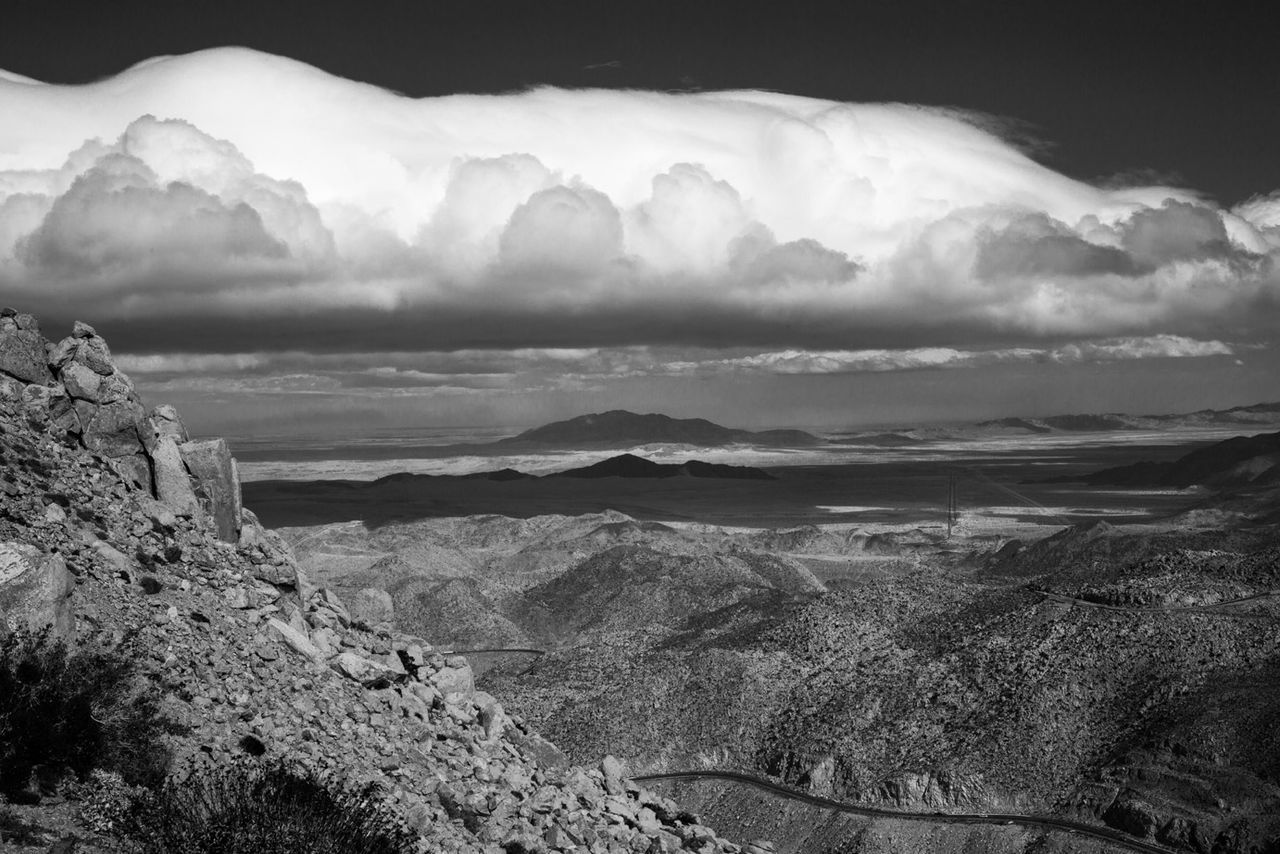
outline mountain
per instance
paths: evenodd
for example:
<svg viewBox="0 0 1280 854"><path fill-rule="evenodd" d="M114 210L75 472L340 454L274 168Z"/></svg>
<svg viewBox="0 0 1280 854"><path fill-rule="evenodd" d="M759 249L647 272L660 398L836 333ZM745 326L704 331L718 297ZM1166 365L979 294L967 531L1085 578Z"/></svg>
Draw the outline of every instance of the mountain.
<svg viewBox="0 0 1280 854"><path fill-rule="evenodd" d="M1105 486L1186 488L1192 486L1229 487L1280 482L1280 432L1246 437L1235 437L1194 451L1172 461L1164 462L1141 461L1128 465L1071 477L1070 480Z"/></svg>
<svg viewBox="0 0 1280 854"><path fill-rule="evenodd" d="M527 430L511 438L500 440L492 445L511 448L567 447L571 448L624 447L655 443L670 443L709 447L744 444L778 447L801 447L824 444L822 439L800 430L775 430L756 432L724 427L704 419L679 419L661 414L636 414L622 409L596 414L589 414Z"/></svg>
<svg viewBox="0 0 1280 854"><path fill-rule="evenodd" d="M661 464L630 454L622 454L592 465L556 473L548 477L589 479L611 477L634 478L664 478L682 476L701 478L775 480L774 476L759 468L709 463L693 460L680 464Z"/></svg>

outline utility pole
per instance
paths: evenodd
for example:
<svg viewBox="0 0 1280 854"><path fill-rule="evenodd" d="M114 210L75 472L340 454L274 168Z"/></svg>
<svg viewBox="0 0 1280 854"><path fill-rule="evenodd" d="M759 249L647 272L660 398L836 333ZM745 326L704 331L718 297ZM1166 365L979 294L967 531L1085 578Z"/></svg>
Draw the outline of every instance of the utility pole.
<svg viewBox="0 0 1280 854"><path fill-rule="evenodd" d="M947 524L947 538L950 539L952 535L954 525L958 520L958 509L956 491L956 478L954 474L950 474L948 478Z"/></svg>

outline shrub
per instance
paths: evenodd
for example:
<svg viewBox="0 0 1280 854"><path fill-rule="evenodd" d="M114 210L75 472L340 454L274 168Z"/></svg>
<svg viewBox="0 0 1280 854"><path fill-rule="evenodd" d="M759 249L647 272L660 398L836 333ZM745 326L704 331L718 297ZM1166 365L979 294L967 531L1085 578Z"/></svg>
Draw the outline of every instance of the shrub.
<svg viewBox="0 0 1280 854"><path fill-rule="evenodd" d="M354 788L308 771L277 764L261 765L245 760L200 770L183 782L172 782L136 806L131 832L138 854L372 854L406 854L416 850L416 835L401 825L379 797L376 787Z"/></svg>
<svg viewBox="0 0 1280 854"><path fill-rule="evenodd" d="M14 632L0 640L0 793L12 795L26 789L35 770L44 782L71 774L83 779L94 767L117 771L127 782L155 785L163 778L169 759L160 735L174 729L159 711L159 690L139 676L133 663L119 654L87 647L72 650L46 633Z"/></svg>

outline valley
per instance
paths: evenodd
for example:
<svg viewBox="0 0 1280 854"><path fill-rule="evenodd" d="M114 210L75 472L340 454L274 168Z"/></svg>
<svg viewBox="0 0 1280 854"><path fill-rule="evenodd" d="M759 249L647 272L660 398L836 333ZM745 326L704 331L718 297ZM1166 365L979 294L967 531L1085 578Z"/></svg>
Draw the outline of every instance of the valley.
<svg viewBox="0 0 1280 854"><path fill-rule="evenodd" d="M1229 493L1197 484L1100 486L1090 474L1143 459L1162 465L1214 457L1212 443L1139 446L1098 442L1048 460L1034 447L926 461L765 469L775 479L629 478L493 480L404 477L389 483L246 483L245 489L319 580L347 597L371 587L390 593L396 627L472 657L481 683L577 761L608 753L691 802L731 838L772 837L785 852L958 851L1260 850L1280 835L1280 735L1268 721L1280 652L1280 558L1271 524L1260 524L1276 507L1270 460L1251 457ZM786 805L735 773L823 801ZM956 475L961 509L948 538L942 492ZM1098 830L1093 837L1067 832L1072 821ZM922 829L877 810L917 816Z"/></svg>

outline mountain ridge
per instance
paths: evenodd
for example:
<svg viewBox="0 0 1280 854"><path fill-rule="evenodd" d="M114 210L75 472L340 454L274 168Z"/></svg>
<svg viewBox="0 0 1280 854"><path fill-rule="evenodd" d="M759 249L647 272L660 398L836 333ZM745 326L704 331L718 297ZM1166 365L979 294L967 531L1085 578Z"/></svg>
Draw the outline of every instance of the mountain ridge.
<svg viewBox="0 0 1280 854"><path fill-rule="evenodd" d="M733 444L752 444L775 447L793 447L823 444L823 440L804 431L789 429L754 431L725 427L702 418L676 418L660 413L639 414L625 410L611 410L601 413L593 413L534 427L515 436L489 444L505 447L556 446L570 445L576 447L640 445L654 443L676 443L707 447L715 447Z"/></svg>

